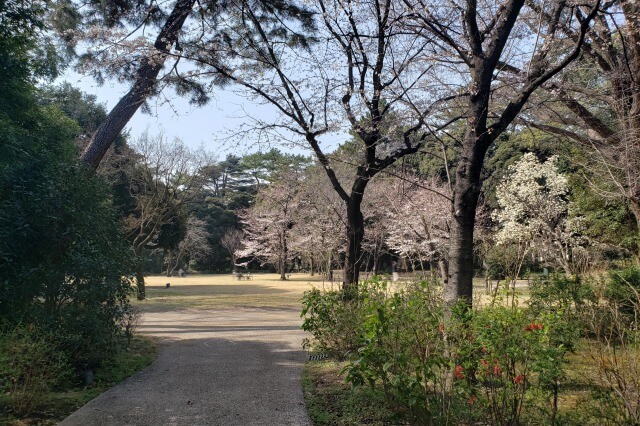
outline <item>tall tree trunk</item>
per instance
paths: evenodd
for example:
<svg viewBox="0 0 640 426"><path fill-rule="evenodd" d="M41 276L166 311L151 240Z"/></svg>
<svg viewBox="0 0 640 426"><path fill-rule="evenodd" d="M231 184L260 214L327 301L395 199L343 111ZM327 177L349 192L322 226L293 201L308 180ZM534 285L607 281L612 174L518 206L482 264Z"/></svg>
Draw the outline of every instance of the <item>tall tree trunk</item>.
<svg viewBox="0 0 640 426"><path fill-rule="evenodd" d="M134 245L133 248L134 254L136 258L136 285L138 293L137 296L138 300L144 300L146 296L145 290L144 273L144 264L142 255L144 248L144 244L140 244L138 245Z"/></svg>
<svg viewBox="0 0 640 426"><path fill-rule="evenodd" d="M138 292L137 296L138 300L144 300L146 297L145 287L144 274L144 266L138 257L138 262L136 268L136 284Z"/></svg>
<svg viewBox="0 0 640 426"><path fill-rule="evenodd" d="M359 193L353 192L347 205L347 243L344 270L344 275L343 290L349 294L355 294L359 278L359 274L362 261L362 251L361 247L364 236L364 221L361 209L362 197L363 191Z"/></svg>
<svg viewBox="0 0 640 426"><path fill-rule="evenodd" d="M288 254L288 249L286 235L286 231L283 231L280 236L281 244L281 250L279 262L280 276L280 280L285 281L286 279L286 262Z"/></svg>
<svg viewBox="0 0 640 426"><path fill-rule="evenodd" d="M374 276L378 275L378 267L379 263L380 251L379 247L381 243L380 244L376 241L374 245L373 263L372 268L372 275Z"/></svg>
<svg viewBox="0 0 640 426"><path fill-rule="evenodd" d="M179 266L181 260L184 253L182 250L179 250L176 256L176 259L174 263L173 261L173 266L169 271L169 275L167 276L172 276L175 271Z"/></svg>
<svg viewBox="0 0 640 426"><path fill-rule="evenodd" d="M178 0L158 35L154 44L157 53L151 57L145 58L137 71L135 81L129 92L122 97L93 135L90 142L80 160L93 169L97 168L108 149L139 108L149 96L153 94L157 84L157 78L172 47L177 42L179 33L197 0Z"/></svg>
<svg viewBox="0 0 640 426"><path fill-rule="evenodd" d="M448 281L449 269L449 264L448 262L445 258L441 257L440 258L437 263L440 276L443 281L444 285L446 285Z"/></svg>
<svg viewBox="0 0 640 426"><path fill-rule="evenodd" d="M445 300L448 306L452 306L460 300L471 306L474 270L473 255L473 238L476 210L481 187L480 175L489 141L476 134L473 129L468 129L465 138L463 150L456 173L456 180L453 193L452 213L453 219L450 232L450 249L448 278L445 288Z"/></svg>

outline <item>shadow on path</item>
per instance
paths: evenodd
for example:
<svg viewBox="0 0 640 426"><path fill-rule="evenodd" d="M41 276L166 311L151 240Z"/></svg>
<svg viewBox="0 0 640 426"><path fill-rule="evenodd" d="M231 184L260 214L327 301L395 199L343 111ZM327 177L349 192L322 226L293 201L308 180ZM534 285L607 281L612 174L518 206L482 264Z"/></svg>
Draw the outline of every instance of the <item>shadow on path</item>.
<svg viewBox="0 0 640 426"><path fill-rule="evenodd" d="M263 312L253 310L246 312L182 312L158 314L147 314L140 328L141 332L159 337L159 357L150 367L101 395L64 420L60 425L309 425L301 391L300 376L305 359L301 344L304 334L299 328L299 319L294 311L288 310Z"/></svg>

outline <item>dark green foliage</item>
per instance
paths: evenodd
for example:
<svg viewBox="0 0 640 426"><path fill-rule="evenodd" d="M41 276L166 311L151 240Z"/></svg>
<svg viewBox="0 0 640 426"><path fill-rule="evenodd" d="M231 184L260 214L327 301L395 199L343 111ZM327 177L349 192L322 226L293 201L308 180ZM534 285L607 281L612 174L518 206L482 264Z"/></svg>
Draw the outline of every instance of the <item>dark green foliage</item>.
<svg viewBox="0 0 640 426"><path fill-rule="evenodd" d="M267 152L261 152L245 155L241 160L239 164L243 171L248 175L254 178L256 186L272 183L282 177L283 173L289 172L293 170L300 171L312 164L311 158L300 155L288 154L284 153L274 148Z"/></svg>
<svg viewBox="0 0 640 426"><path fill-rule="evenodd" d="M619 311L626 316L627 320L637 322L636 314L640 291L640 267L631 267L626 269L610 271L606 287L604 293L605 298L611 303L614 304Z"/></svg>
<svg viewBox="0 0 640 426"><path fill-rule="evenodd" d="M581 310L586 306L595 304L597 301L597 296L594 290L593 282L587 278L580 276L571 276L555 274L549 277L538 277L530 282L529 286L530 294L529 306L536 312L561 312L566 315L570 315L573 319L577 319Z"/></svg>
<svg viewBox="0 0 640 426"><path fill-rule="evenodd" d="M66 350L78 368L93 366L116 348L114 344L122 332L121 323L130 314L127 299L130 289L127 276L131 273L130 251L119 228L119 222L109 202L109 189L100 179L90 177L70 159L46 148L46 143L50 142L69 147L70 139L63 141L52 138L43 141L44 149L37 151L22 147L25 159L17 148L9 159L23 159L13 164L18 167L9 167L1 182L0 223L1 258L0 263L0 317L8 323L21 323L37 324L42 329L60 333ZM48 130L54 127L50 121Z"/></svg>
<svg viewBox="0 0 640 426"><path fill-rule="evenodd" d="M603 198L581 174L571 175L570 181L572 192L572 200L576 205L584 218L584 234L594 241L599 241L604 260L613 260L637 255L638 249L638 225L632 213L622 200ZM589 179L602 180L595 177L590 177ZM614 192L613 188L607 190Z"/></svg>
<svg viewBox="0 0 640 426"><path fill-rule="evenodd" d="M33 58L47 42L39 20L43 12L34 1L28 9L13 2L0 3L1 25L0 44L11 51L0 49L3 63L14 61L5 74L0 92L0 240L0 331L10 344L25 347L22 368L10 363L2 367L23 369L30 365L39 371L46 369L41 363L48 358L50 370L56 372L59 364L80 371L95 367L114 353L130 332L135 315L128 303L132 265L130 252L120 229L120 221L111 205L109 187L100 178L88 175L76 162L74 140L80 131L79 126L56 107L40 103L32 81L38 76L51 75L52 70L45 72ZM38 385L47 388L52 385L44 376L29 384L26 377L16 379L18 385L38 390ZM10 374L3 370L0 375Z"/></svg>

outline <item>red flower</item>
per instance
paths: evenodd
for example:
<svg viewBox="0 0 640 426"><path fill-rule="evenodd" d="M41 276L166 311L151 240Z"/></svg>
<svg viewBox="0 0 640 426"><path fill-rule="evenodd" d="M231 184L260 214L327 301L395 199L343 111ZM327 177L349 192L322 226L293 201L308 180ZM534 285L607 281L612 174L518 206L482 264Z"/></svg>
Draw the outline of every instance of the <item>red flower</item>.
<svg viewBox="0 0 640 426"><path fill-rule="evenodd" d="M494 373L496 376L501 375L501 371L502 373L500 366L497 364L496 364L493 369Z"/></svg>
<svg viewBox="0 0 640 426"><path fill-rule="evenodd" d="M525 331L528 332L530 332L536 330L541 330L543 329L543 325L540 323L533 322L531 323L525 327Z"/></svg>
<svg viewBox="0 0 640 426"><path fill-rule="evenodd" d="M481 363L483 367L487 367L488 364L486 360L484 358L483 360L482 358Z"/></svg>
<svg viewBox="0 0 640 426"><path fill-rule="evenodd" d="M472 405L474 404L477 399L478 398L474 395L471 395L469 399L469 404Z"/></svg>
<svg viewBox="0 0 640 426"><path fill-rule="evenodd" d="M524 380L524 376L521 374L514 378L514 382L517 384L521 384Z"/></svg>
<svg viewBox="0 0 640 426"><path fill-rule="evenodd" d="M455 378L459 380L464 379L463 368L461 365L457 365L455 368L454 373Z"/></svg>

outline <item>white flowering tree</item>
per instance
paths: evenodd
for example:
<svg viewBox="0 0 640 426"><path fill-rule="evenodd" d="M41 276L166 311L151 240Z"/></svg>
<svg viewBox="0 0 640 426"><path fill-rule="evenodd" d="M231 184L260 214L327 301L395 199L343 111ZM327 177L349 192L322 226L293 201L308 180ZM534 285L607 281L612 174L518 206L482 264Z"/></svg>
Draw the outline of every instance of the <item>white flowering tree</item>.
<svg viewBox="0 0 640 426"><path fill-rule="evenodd" d="M549 264L560 267L568 274L577 272L576 268L583 263L576 260L584 258L583 240L578 233L579 218L569 214L571 207L568 198L569 191L567 177L559 172L557 166L557 157L553 156L543 163L532 153L526 153L517 163L509 167L508 177L497 187L496 194L500 208L494 212L493 217L501 227L496 236L497 243L503 245L510 244L518 251L517 255L518 261L511 265L510 275L513 280L519 275L522 262L528 254L533 253Z"/></svg>
<svg viewBox="0 0 640 426"><path fill-rule="evenodd" d="M424 264L429 263L431 272L438 270L441 277L446 281L448 270L448 255L449 229L451 221L450 192L448 187L436 181L419 180L412 178L407 180L395 179L389 182L390 187L386 194L387 246L401 256L418 261L424 270Z"/></svg>
<svg viewBox="0 0 640 426"><path fill-rule="evenodd" d="M279 181L260 190L257 196L255 205L239 214L245 235L244 248L236 252L237 258L250 257L258 260L263 264L269 264L274 265L282 280L286 280L287 263L298 254L291 251L290 246L291 231L295 224L295 215L297 211L299 186L297 173L292 172Z"/></svg>
<svg viewBox="0 0 640 426"><path fill-rule="evenodd" d="M320 271L330 280L334 278L331 271L342 267L339 262L340 253L344 253L346 242L344 236L344 229L346 222L346 212L342 201L332 188L325 174L316 166L307 169L299 186L298 209L296 213L296 226L292 229L290 241L292 250L299 254L308 265L311 272Z"/></svg>

